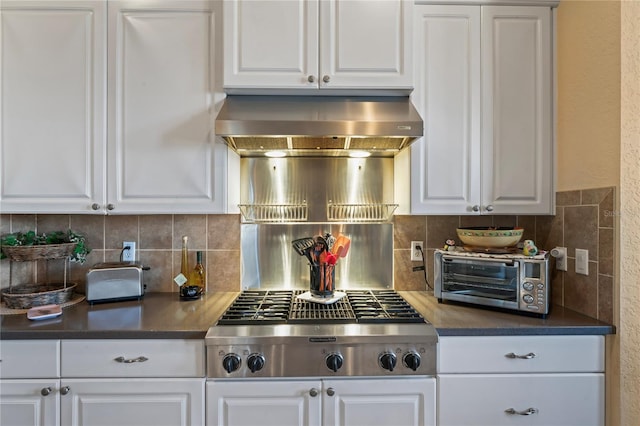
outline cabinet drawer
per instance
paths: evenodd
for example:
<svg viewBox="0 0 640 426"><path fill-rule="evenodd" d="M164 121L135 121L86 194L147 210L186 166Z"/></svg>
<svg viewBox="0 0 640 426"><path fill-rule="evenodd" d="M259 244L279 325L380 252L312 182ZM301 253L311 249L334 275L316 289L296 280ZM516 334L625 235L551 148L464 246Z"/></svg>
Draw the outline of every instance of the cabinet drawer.
<svg viewBox="0 0 640 426"><path fill-rule="evenodd" d="M61 345L62 361L61 373L65 377L204 377L205 373L204 364L204 341L200 340L63 340Z"/></svg>
<svg viewBox="0 0 640 426"><path fill-rule="evenodd" d="M577 426L600 426L604 424L604 373L573 373L571 374L515 374L511 375L497 374L467 375L468 374L442 375L438 377L438 425L443 426L498 426L502 425Z"/></svg>
<svg viewBox="0 0 640 426"><path fill-rule="evenodd" d="M495 336L455 337L441 337L439 341L438 373L500 373L523 372L529 373L542 372L604 372L604 336Z"/></svg>
<svg viewBox="0 0 640 426"><path fill-rule="evenodd" d="M9 341L3 340L0 345L0 378L4 379L17 378L55 378L60 377L60 340L31 340Z"/></svg>

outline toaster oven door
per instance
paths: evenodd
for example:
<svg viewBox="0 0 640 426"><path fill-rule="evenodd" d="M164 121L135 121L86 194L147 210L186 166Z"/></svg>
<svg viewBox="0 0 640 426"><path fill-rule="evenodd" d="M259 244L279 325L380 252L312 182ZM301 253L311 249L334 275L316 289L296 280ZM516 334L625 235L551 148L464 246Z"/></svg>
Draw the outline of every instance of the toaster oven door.
<svg viewBox="0 0 640 426"><path fill-rule="evenodd" d="M488 305L517 308L518 299L519 266L517 261L482 259L459 259L442 257L441 266L441 294L443 298L454 300L473 302Z"/></svg>

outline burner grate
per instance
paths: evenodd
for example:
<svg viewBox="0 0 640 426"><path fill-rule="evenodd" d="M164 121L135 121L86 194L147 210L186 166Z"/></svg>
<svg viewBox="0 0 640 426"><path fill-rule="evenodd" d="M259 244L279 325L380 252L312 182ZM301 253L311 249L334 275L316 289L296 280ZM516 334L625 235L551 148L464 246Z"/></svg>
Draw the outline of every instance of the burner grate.
<svg viewBox="0 0 640 426"><path fill-rule="evenodd" d="M330 304L322 304L305 301L294 297L289 317L289 323L305 323L311 320L321 320L324 322L354 322L356 317L347 299L341 299L334 303ZM297 291L295 296L303 292Z"/></svg>
<svg viewBox="0 0 640 426"><path fill-rule="evenodd" d="M403 298L393 290L346 290L347 297L330 304L321 304L298 299L296 296L304 292L296 290L247 290L240 294L219 320L217 325L248 325L261 323L268 324L302 324L315 322L350 323L417 323L426 322L424 318Z"/></svg>

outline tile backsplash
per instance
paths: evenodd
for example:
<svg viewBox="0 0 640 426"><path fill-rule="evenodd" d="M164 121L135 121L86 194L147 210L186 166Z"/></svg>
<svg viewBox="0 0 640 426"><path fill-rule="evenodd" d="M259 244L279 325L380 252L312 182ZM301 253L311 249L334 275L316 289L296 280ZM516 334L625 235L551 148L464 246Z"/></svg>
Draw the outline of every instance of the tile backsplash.
<svg viewBox="0 0 640 426"><path fill-rule="evenodd" d="M426 216L400 215L394 217L394 285L397 290L427 290L433 283L433 251L443 246L446 239L456 239L455 229L462 226L520 226L526 229L522 239L533 239L539 248L549 250L557 246L568 247L568 272L555 271L555 260L552 259L552 302L611 323L613 319L613 289L616 254L614 248L615 222L615 187L592 189L556 193L556 216ZM177 287L171 279L180 271L181 236L189 236L190 263L194 266L196 250L203 251L207 274L207 291L240 291L240 215L133 215L111 216L75 215L0 215L0 234L33 229L44 232L70 228L85 235L89 246L93 249L84 265L70 264L70 280L78 283L81 291L84 287L85 275L90 266L99 262L119 260L123 241L136 241L139 261L151 269L143 273L148 292L177 292ZM61 261L14 263L10 269L8 260L1 260L0 265L1 288L9 287L10 279L13 283L42 282L48 277L49 281L60 282L64 273ZM412 270L422 262L410 262L410 244L412 240L425 241L426 285L424 272ZM589 276L575 274L575 248L589 249Z"/></svg>

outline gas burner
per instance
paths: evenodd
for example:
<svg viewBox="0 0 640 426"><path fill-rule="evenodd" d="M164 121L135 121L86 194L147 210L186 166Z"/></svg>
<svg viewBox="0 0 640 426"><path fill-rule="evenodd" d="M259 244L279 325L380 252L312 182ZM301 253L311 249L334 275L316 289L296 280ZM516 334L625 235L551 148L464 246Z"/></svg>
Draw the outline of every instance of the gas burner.
<svg viewBox="0 0 640 426"><path fill-rule="evenodd" d="M296 290L254 290L241 293L233 304L227 309L216 325L250 325L263 323L276 324L304 324L320 322L331 323L423 323L427 321L407 302L393 290L346 290L347 297L332 304L319 304L301 300L296 297L304 292Z"/></svg>

